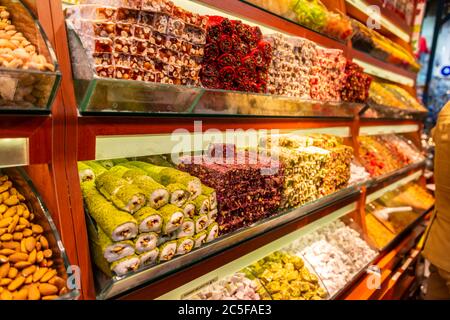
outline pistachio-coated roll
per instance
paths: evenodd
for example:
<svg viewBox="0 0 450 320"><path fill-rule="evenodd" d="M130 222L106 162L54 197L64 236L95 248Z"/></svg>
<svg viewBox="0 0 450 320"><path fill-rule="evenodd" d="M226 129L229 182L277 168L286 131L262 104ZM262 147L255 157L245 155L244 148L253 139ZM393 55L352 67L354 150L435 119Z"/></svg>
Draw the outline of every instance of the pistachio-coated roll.
<svg viewBox="0 0 450 320"><path fill-rule="evenodd" d="M128 159L124 158L119 158L117 159L112 159L112 161L114 165L118 165L120 164L129 162Z"/></svg>
<svg viewBox="0 0 450 320"><path fill-rule="evenodd" d="M190 194L187 189L187 187L179 183L174 183L167 185L167 189L170 194L170 203L177 206L178 207L183 207L183 206L189 198Z"/></svg>
<svg viewBox="0 0 450 320"><path fill-rule="evenodd" d="M87 184L84 189L84 197L89 213L96 222L99 227L114 241L119 241L128 240L136 237L138 230L137 222L131 215L118 209L103 197L96 189L93 184Z"/></svg>
<svg viewBox="0 0 450 320"><path fill-rule="evenodd" d="M215 190L205 185L202 185L202 194L208 197L209 199L210 205L210 209L216 209L217 207L217 195Z"/></svg>
<svg viewBox="0 0 450 320"><path fill-rule="evenodd" d="M124 174L131 169L128 168L120 165L115 165L115 166L110 169L109 169L108 173L111 173L115 175L120 178L123 178Z"/></svg>
<svg viewBox="0 0 450 320"><path fill-rule="evenodd" d="M159 174L165 167L158 166L152 165L152 164L140 161L132 161L128 163L128 164L139 168L145 171L151 177L157 181L160 182L158 178Z"/></svg>
<svg viewBox="0 0 450 320"><path fill-rule="evenodd" d="M171 240L173 241L169 241L163 244L159 247L159 256L158 260L161 261L166 261L170 260L175 256L177 249L177 241L175 240Z"/></svg>
<svg viewBox="0 0 450 320"><path fill-rule="evenodd" d="M111 265L111 269L116 275L121 276L133 271L135 271L139 268L140 262L140 258L136 255L131 255L133 256L126 257L112 263Z"/></svg>
<svg viewBox="0 0 450 320"><path fill-rule="evenodd" d="M135 240L135 244L134 242L136 253L140 254L141 253L152 250L156 248L158 240L158 235L154 232L150 232L152 233L143 233L139 234Z"/></svg>
<svg viewBox="0 0 450 320"><path fill-rule="evenodd" d="M133 216L137 221L139 228L139 232L143 233L150 232L160 232L163 224L163 220L162 216L159 211L153 208L149 207L145 207L137 211Z"/></svg>
<svg viewBox="0 0 450 320"><path fill-rule="evenodd" d="M211 223L207 229L207 236L205 240L206 243L210 242L217 238L218 236L219 231L219 227L218 223L214 222L215 223Z"/></svg>
<svg viewBox="0 0 450 320"><path fill-rule="evenodd" d="M199 247L205 242L207 235L207 230L203 231L194 235L194 248L198 248Z"/></svg>
<svg viewBox="0 0 450 320"><path fill-rule="evenodd" d="M183 221L184 217L183 211L179 208L171 204L168 204L159 209L159 210L163 218L163 224L162 233L165 234L169 234L177 230L181 225Z"/></svg>
<svg viewBox="0 0 450 320"><path fill-rule="evenodd" d="M191 201L188 201L183 207L184 216L188 218L192 218L195 215L196 211L195 203Z"/></svg>
<svg viewBox="0 0 450 320"><path fill-rule="evenodd" d="M210 206L209 197L204 195L200 195L195 199L193 201L196 207L196 213L199 214L207 214L210 210Z"/></svg>
<svg viewBox="0 0 450 320"><path fill-rule="evenodd" d="M98 234L98 240L102 250L104 258L110 263L121 259L125 257L133 255L135 251L133 242L129 240L114 242L109 238L101 228L98 228L97 232Z"/></svg>
<svg viewBox="0 0 450 320"><path fill-rule="evenodd" d="M204 230L208 227L209 223L208 217L206 214L202 214L200 215L195 215L193 218L195 225L195 233L198 233Z"/></svg>
<svg viewBox="0 0 450 320"><path fill-rule="evenodd" d="M126 163L125 163L120 166L128 168L129 170L123 174L122 178L130 182L131 183L138 177L147 175L146 172L140 169L139 168L126 166Z"/></svg>
<svg viewBox="0 0 450 320"><path fill-rule="evenodd" d="M80 183L88 181L91 181L95 179L95 174L92 168L82 162L78 162L77 167L78 165L78 171L79 175Z"/></svg>
<svg viewBox="0 0 450 320"><path fill-rule="evenodd" d="M97 162L95 161L84 161L83 163L88 166L93 170L96 177L97 177L103 173L107 171L106 168L105 168Z"/></svg>
<svg viewBox="0 0 450 320"><path fill-rule="evenodd" d="M137 176L131 181L142 190L146 196L148 205L153 208L158 209L165 205L169 202L169 193L164 186L161 185L148 176L140 175L142 176Z"/></svg>
<svg viewBox="0 0 450 320"><path fill-rule="evenodd" d="M193 238L189 237L185 237L177 240L177 248L176 255L183 255L189 253L193 248L195 243L194 242Z"/></svg>
<svg viewBox="0 0 450 320"><path fill-rule="evenodd" d="M114 166L114 162L111 160L101 160L97 161L98 163L108 170L112 168Z"/></svg>
<svg viewBox="0 0 450 320"><path fill-rule="evenodd" d="M134 185L130 185L127 181L121 178L114 175L114 173L107 172L99 176L96 180L96 185L99 190L105 197L109 199L120 209L128 212L133 213L137 211L146 203L145 196L141 189Z"/></svg>
<svg viewBox="0 0 450 320"><path fill-rule="evenodd" d="M195 233L195 224L193 220L189 218L185 217L183 222L181 226L177 231L177 238L190 237L194 235Z"/></svg>
<svg viewBox="0 0 450 320"><path fill-rule="evenodd" d="M143 253L139 255L140 263L140 268L156 264L159 254L159 250L158 248L154 248L154 249Z"/></svg>
<svg viewBox="0 0 450 320"><path fill-rule="evenodd" d="M216 220L218 215L218 209L214 209L212 210L208 213L208 217L209 221L210 224Z"/></svg>

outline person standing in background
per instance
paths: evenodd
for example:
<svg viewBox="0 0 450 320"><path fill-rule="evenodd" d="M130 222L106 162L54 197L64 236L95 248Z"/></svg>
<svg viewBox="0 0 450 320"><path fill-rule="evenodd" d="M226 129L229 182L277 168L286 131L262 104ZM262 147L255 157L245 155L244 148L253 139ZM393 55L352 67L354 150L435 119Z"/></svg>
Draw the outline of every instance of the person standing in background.
<svg viewBox="0 0 450 320"><path fill-rule="evenodd" d="M425 295L425 300L450 300L450 100L439 113L437 124L432 133L435 144L435 155L434 178L436 187L435 194L436 201L435 206L435 211L431 221L424 247L423 256L431 263L430 270L430 276L427 283L427 291Z"/></svg>

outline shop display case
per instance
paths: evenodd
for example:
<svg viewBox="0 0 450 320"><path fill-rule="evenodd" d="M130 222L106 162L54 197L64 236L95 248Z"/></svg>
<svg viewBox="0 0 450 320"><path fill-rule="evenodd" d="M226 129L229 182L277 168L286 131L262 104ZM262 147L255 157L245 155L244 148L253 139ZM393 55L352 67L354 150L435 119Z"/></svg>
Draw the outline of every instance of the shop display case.
<svg viewBox="0 0 450 320"><path fill-rule="evenodd" d="M7 16L6 21L8 27L2 27L2 33L9 33L8 38L4 38L1 48L5 55L2 59L2 64L0 68L1 89L0 94L0 111L7 111L34 112L38 111L48 112L51 107L58 88L61 76L55 54L50 43L39 22L31 11L21 2L4 0L0 2L3 14ZM17 45L14 41L18 41Z"/></svg>
<svg viewBox="0 0 450 320"><path fill-rule="evenodd" d="M15 267L22 270L22 275L29 274L37 274L39 270L43 271L40 282L47 286L46 291L41 286L34 285L35 292L31 292L31 288L21 287L26 278L22 279L21 284L15 289L10 286L2 288L2 301L7 291L14 298L16 294L19 299L42 299L72 300L78 299L80 292L76 287L66 287L70 282L67 277L73 276L73 267L69 262L65 248L60 238L59 233L51 216L29 177L22 168L0 169L1 183L4 199L1 210L3 223L10 218L12 222L8 226L8 231L2 233L2 256L7 255L11 258L11 253L4 252L16 245L21 246L19 241L25 233L29 234L25 243L26 250L19 253L28 257L25 267L19 266L20 262L2 261L2 268L7 264L11 268ZM15 217L7 217L8 213L16 211ZM9 192L11 198L5 198L4 194ZM16 227L12 226L17 216ZM22 221L27 221L27 225L22 225ZM8 235L11 236L9 240L4 237ZM22 220L19 223L19 215ZM16 279L20 280L21 275Z"/></svg>
<svg viewBox="0 0 450 320"><path fill-rule="evenodd" d="M351 228L353 236L372 250L356 269L349 272L336 288L330 290L330 284L339 282L330 279L320 265L324 261L314 261L303 248L298 250L310 274L305 276L315 288L315 293L303 295L293 292L292 297L337 299L351 296L359 298L357 289L369 265L379 265L388 256L397 254L396 248L404 245L405 238L412 237L412 228L424 220L422 215L407 228L395 236L389 246L376 251L368 235L364 209L367 196L379 189L393 185L404 178L420 176L425 163L420 159L402 162L392 170L372 178L357 170L363 178L347 184L349 176L335 172L327 176L333 188L323 188L320 197L302 200L294 206L281 208L230 231L184 255L179 255L166 262L147 266L125 274L108 276L96 266L92 240L99 236L98 227L102 222L91 213L93 203L83 202L84 182L80 182L79 166L93 162L118 164L119 159L153 161L181 146L186 155L199 154L206 152L210 143L228 143L226 133L238 149L249 147L249 131L297 135L326 134L340 137L345 145L353 148L355 161L363 164L358 136L399 134L416 144L420 137L421 125L415 118L407 120L396 114L389 119L364 117L367 107L364 103L320 101L266 94L204 88L195 86L102 78L95 74L78 35L66 23L61 0L48 0L47 6L53 28L49 37L55 49L63 76L61 95L55 99L51 113L61 126L45 120L46 132L16 144L10 154L20 154L16 164L50 163L55 173L56 194L60 200L60 208L46 194L46 202L57 209L52 211L71 262L79 266L81 271L81 291L83 299L158 299L210 298L214 296L199 290L210 288L215 297L221 292L234 298L247 297L219 290L224 283L243 283L250 291L248 298L272 299L287 298L289 294L260 275L261 258L274 263L280 256L267 257L275 252L285 252L297 240L321 229L330 230L335 227ZM378 60L354 49L350 43L344 44L270 12L254 6L247 1L230 0L220 3L208 0L196 1L176 0L174 4L194 13L223 16L233 20L238 19L251 26L259 26L263 34L281 33L285 36L299 36L315 42L318 46L342 50L342 56L360 65L365 73L406 86L413 86L415 74L392 63ZM44 159L36 159L35 141L45 142L52 140L63 142L64 148L49 150ZM346 15L347 4L343 1L323 1L330 11L341 11ZM276 271L286 269L294 275L304 267L290 265L289 258L281 264L274 264ZM45 180L32 169L28 169L40 188ZM183 168L193 176L196 168ZM345 178L346 182L334 181L332 177ZM65 196L70 197L66 210L61 210L66 204ZM351 172L349 160L345 171ZM107 201L110 208L118 204ZM8 138L23 137L17 133ZM135 269L132 260L129 267ZM158 166L170 164L159 162ZM90 176L84 171L82 177Z"/></svg>

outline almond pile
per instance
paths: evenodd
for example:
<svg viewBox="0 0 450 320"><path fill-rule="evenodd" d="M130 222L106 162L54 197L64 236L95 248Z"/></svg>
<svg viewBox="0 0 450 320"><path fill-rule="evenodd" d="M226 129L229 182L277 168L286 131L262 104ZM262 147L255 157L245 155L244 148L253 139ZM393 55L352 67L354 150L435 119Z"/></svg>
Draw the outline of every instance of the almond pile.
<svg viewBox="0 0 450 320"><path fill-rule="evenodd" d="M7 175L0 176L0 300L51 300L68 292L65 280L57 275L57 271L54 267L53 252L46 237L42 226L33 222L35 217L25 203L25 197L14 188Z"/></svg>

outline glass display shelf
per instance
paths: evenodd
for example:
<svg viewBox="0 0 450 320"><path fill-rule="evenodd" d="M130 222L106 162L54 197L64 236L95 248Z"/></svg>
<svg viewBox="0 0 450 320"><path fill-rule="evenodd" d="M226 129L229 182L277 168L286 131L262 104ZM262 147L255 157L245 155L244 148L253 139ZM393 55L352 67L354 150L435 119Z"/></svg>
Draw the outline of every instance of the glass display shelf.
<svg viewBox="0 0 450 320"><path fill-rule="evenodd" d="M342 102L328 102L307 100L291 97L233 91L209 89L198 87L157 83L141 81L104 78L96 75L80 39L69 22L67 24L68 34L71 52L75 91L79 110L84 115L94 114L109 115L133 115L200 116L263 117L340 118L351 119L358 115L363 108L365 104Z"/></svg>
<svg viewBox="0 0 450 320"><path fill-rule="evenodd" d="M163 263L152 266L148 266L135 272L131 272L124 276L114 276L112 279L94 267L97 286L97 299L108 299L124 293L134 288L158 279L180 270L209 257L217 253L264 233L277 227L303 217L316 211L330 206L338 202L356 195L360 192L359 185L353 185L346 188L299 207L286 210L248 226L222 236L211 242L185 255L178 256L171 260ZM88 228L92 228L94 224L93 220L86 214L87 218Z"/></svg>
<svg viewBox="0 0 450 320"><path fill-rule="evenodd" d="M0 6L5 6L10 14L9 18L11 22L16 28L30 43L36 47L37 52L45 57L48 62L54 66L54 71L43 71L28 69L17 69L4 67L0 67L0 113L22 112L39 113L44 113L48 114L51 107L60 83L61 74L59 70L55 54L48 39L38 21L33 14L21 1L7 0L0 0Z"/></svg>
<svg viewBox="0 0 450 320"><path fill-rule="evenodd" d="M2 155L0 158L0 168L29 165L29 138L0 138L0 148Z"/></svg>
<svg viewBox="0 0 450 320"><path fill-rule="evenodd" d="M57 271L59 276L66 280L69 288L69 292L57 298L59 300L77 300L80 294L79 290L75 288L70 288L71 284L75 285L76 281L72 282L68 277L75 277L80 275L75 274L76 270L74 266L71 265L67 256L65 248L61 240L59 233L53 220L41 197L35 188L31 180L22 168L9 168L5 169L1 169L0 173L8 175L14 186L26 199L27 206L35 216L35 222L43 227L45 236L49 243L49 248L52 249L53 255L54 267Z"/></svg>
<svg viewBox="0 0 450 320"><path fill-rule="evenodd" d="M372 178L370 183L370 187L378 185L385 183L388 183L393 180L406 174L410 171L420 168L424 167L426 163L426 159L423 160L415 163L411 164L399 169L389 173L376 177ZM412 175L405 177L407 178L418 174L422 175L423 171L418 171Z"/></svg>
<svg viewBox="0 0 450 320"><path fill-rule="evenodd" d="M423 120L427 116L427 112L425 111L422 112L420 111L409 109L403 109L381 105L376 103L372 101L368 101L368 108L362 110L360 114L361 118L366 119L394 120L402 119L402 120L406 119L417 120Z"/></svg>
<svg viewBox="0 0 450 320"><path fill-rule="evenodd" d="M287 0L272 1L252 0L239 0L245 3L283 19L296 24L302 27L326 37L344 44L350 39L352 35L351 28L339 29L335 28L344 27L344 22L339 26L340 20L336 17L339 16L346 21L348 27L351 25L349 19L345 16L332 12L331 16L333 21L329 23L330 27L334 22L334 27L327 33L327 14L328 10L316 1L301 1L301 4L296 4L295 1ZM301 14L297 15L295 11L296 7Z"/></svg>
<svg viewBox="0 0 450 320"><path fill-rule="evenodd" d="M318 234L320 239L324 239L323 234L327 234L332 229L331 224L337 223L333 226L337 229L342 228L349 228L356 232L357 236L364 239L361 229L353 220L349 214L354 213L357 207L356 203L352 203L328 215L309 224L283 236L282 237L247 254L213 271L187 283L157 298L166 300L183 299L187 297L191 297L194 293L207 289L209 285L244 269L251 269L250 265L255 265L256 262L260 262L267 257L281 252L293 256L300 257L311 274L317 275L319 285L327 292L325 299L334 299L340 295L360 277L378 256L378 251L374 249L369 243L365 248L371 251L370 255L358 270L353 270L349 276L349 281L337 288L327 287L326 280L320 275L323 270L313 267L318 262L312 261L308 258L309 254L303 250L309 247L317 241L314 236ZM270 292L270 285L266 284L264 286L273 299L277 291ZM253 272L254 277L264 283L263 279ZM270 282L268 277L265 282Z"/></svg>

